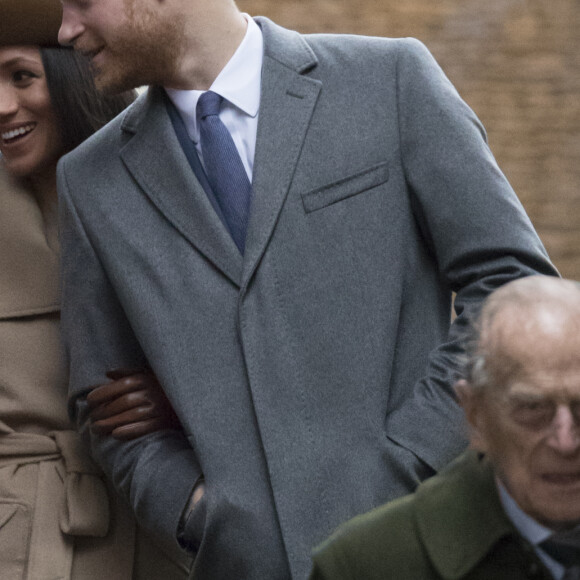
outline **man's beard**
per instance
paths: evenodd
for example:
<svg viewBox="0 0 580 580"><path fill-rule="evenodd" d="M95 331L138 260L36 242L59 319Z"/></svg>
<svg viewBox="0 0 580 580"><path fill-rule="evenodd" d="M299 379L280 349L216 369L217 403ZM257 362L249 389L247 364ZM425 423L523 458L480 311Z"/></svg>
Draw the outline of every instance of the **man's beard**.
<svg viewBox="0 0 580 580"><path fill-rule="evenodd" d="M105 49L106 59L102 70L92 67L96 86L104 94L116 94L145 85L165 84L170 81L183 48L183 26L178 23L159 23L146 16L135 17L131 15L131 25L123 32L123 36L111 39Z"/></svg>

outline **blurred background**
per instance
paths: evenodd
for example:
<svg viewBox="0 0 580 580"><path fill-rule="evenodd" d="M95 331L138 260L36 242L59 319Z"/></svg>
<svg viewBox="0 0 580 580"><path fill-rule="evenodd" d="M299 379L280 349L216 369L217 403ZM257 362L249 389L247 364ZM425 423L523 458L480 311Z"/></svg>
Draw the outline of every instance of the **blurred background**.
<svg viewBox="0 0 580 580"><path fill-rule="evenodd" d="M303 32L336 32L399 37L412 35L426 44L467 103L473 108L487 129L491 149L528 212L550 255L564 277L580 280L580 0L238 0L238 7L251 14L267 16L281 25Z"/></svg>

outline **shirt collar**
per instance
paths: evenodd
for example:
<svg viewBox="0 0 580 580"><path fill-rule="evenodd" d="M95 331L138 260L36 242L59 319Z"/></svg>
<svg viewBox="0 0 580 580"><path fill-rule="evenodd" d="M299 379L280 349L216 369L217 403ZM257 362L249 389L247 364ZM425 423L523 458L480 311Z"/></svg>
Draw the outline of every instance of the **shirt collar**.
<svg viewBox="0 0 580 580"><path fill-rule="evenodd" d="M261 85L261 74L263 58L263 38L261 30L254 20L249 15L243 14L248 24L245 36L234 54L211 85L210 90L217 93L234 106L250 117L255 117L259 110ZM197 143L199 132L195 113L198 99L204 91L194 90L182 90L165 88L168 95L178 110L186 125L190 137Z"/></svg>
<svg viewBox="0 0 580 580"><path fill-rule="evenodd" d="M509 493L502 483L496 477L496 484L498 488L501 503L506 514L520 534L533 545L536 546L549 537L553 531L539 523L523 511Z"/></svg>
<svg viewBox="0 0 580 580"><path fill-rule="evenodd" d="M248 115L254 118L258 113L260 101L261 75L263 56L263 39L261 30L252 18L244 14L248 24L246 35L235 53L215 80L210 89L220 95Z"/></svg>

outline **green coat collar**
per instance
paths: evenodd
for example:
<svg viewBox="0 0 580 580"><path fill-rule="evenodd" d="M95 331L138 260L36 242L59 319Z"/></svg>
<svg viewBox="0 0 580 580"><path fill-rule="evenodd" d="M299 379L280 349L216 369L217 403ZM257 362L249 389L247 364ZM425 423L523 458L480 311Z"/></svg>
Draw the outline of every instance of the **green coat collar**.
<svg viewBox="0 0 580 580"><path fill-rule="evenodd" d="M463 454L438 476L420 486L415 496L415 514L420 536L434 566L442 577L447 580L455 580L464 576L477 565L501 538L507 535L516 535L516 530L506 516L500 503L491 466L488 461L472 450Z"/></svg>

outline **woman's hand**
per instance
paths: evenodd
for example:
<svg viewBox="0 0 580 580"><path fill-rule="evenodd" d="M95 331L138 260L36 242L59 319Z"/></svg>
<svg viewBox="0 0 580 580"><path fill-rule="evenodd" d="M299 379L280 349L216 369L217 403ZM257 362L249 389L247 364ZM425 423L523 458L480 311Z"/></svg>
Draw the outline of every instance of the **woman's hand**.
<svg viewBox="0 0 580 580"><path fill-rule="evenodd" d="M107 376L112 382L95 387L86 397L90 409L91 431L99 435L110 435L119 440L131 440L164 429L181 429L181 425L175 413L154 374L149 371L122 369L108 371Z"/></svg>

